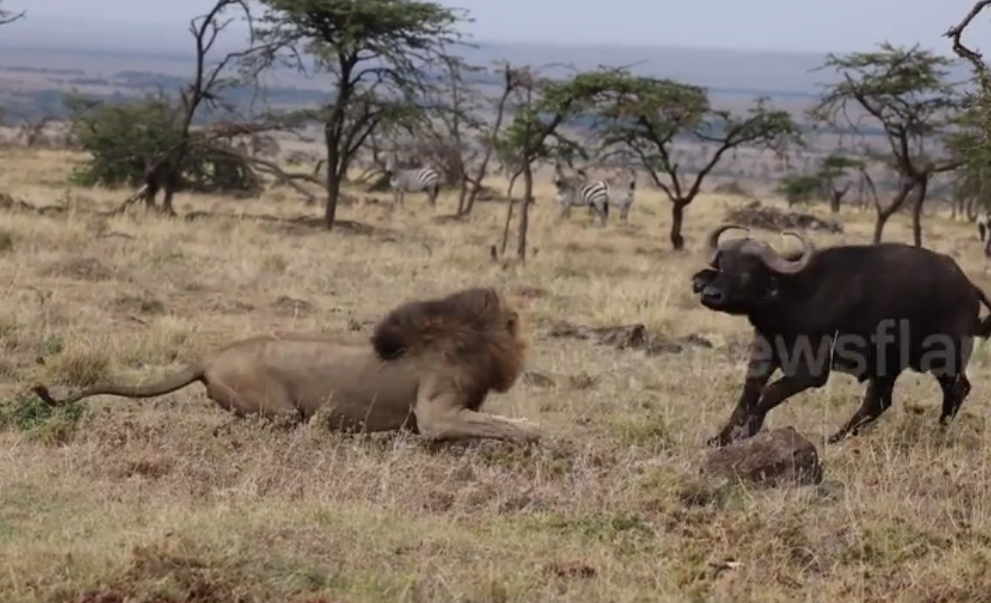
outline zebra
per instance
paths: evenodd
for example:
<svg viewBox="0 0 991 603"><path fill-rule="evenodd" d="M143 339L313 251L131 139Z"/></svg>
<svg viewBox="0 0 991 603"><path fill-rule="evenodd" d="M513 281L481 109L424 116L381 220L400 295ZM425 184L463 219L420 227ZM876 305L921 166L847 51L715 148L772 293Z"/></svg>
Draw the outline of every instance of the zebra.
<svg viewBox="0 0 991 603"><path fill-rule="evenodd" d="M558 171L555 175L554 184L557 194L557 199L562 208L561 219L567 219L570 215L570 207L575 206L588 206L590 213L594 211L599 216L600 224L604 226L608 217L609 195L609 185L602 180L582 182L566 178ZM578 171L579 175L583 177L585 173Z"/></svg>
<svg viewBox="0 0 991 603"><path fill-rule="evenodd" d="M427 167L408 169L394 169L391 165L386 172L389 177L389 183L394 195L394 200L397 205L403 205L405 192L426 192L431 207L435 207L437 197L439 193L442 175L439 171L431 167Z"/></svg>
<svg viewBox="0 0 991 603"><path fill-rule="evenodd" d="M986 210L977 218L977 225L980 239L984 244L984 255L987 257L991 257L991 210Z"/></svg>
<svg viewBox="0 0 991 603"><path fill-rule="evenodd" d="M610 198L610 203L617 206L620 211L620 221L626 224L630 208L633 204L636 188L637 175L634 169L628 168L629 180L626 187L622 187L610 188L609 194Z"/></svg>
<svg viewBox="0 0 991 603"><path fill-rule="evenodd" d="M559 201L563 206L562 218L567 218L570 213L570 206L588 205L588 215L599 214L600 222L604 225L608 217L609 205L616 205L620 210L620 219L623 223L627 222L629 211L635 198L636 182L637 176L635 170L629 169L629 180L626 186L613 186L603 180L588 182L575 186L558 174L555 180ZM584 171L578 171L579 176L584 177Z"/></svg>

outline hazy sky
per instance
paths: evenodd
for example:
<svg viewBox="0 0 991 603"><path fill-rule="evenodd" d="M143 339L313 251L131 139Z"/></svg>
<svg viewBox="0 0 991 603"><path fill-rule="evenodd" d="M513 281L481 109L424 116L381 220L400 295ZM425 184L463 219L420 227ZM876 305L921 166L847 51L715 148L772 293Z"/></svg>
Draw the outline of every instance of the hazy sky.
<svg viewBox="0 0 991 603"><path fill-rule="evenodd" d="M581 0L452 0L444 3L468 9L478 21L469 28L477 40L550 42L555 43L652 45L823 51L865 50L885 38L900 45L921 42L924 47L949 52L949 43L940 35L964 16L975 0L832 0L824 3L805 0L607 0L594 2ZM176 26L176 36L186 36L185 25L190 17L213 5L211 0L4 0L3 5L11 9L29 8L29 16L122 21ZM979 47L991 39L991 12L973 30L970 40ZM78 20L78 27L97 27Z"/></svg>

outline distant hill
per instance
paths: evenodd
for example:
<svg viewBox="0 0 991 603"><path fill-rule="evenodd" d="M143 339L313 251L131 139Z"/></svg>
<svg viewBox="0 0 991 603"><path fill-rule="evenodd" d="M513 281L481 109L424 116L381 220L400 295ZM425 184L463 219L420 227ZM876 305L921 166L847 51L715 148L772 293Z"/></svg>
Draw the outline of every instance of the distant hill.
<svg viewBox="0 0 991 603"><path fill-rule="evenodd" d="M193 67L192 39L186 25L130 24L50 18L29 18L5 29L0 37L0 99L12 115L63 115L62 99L65 92L74 88L94 97L121 100L138 97L158 86L175 91L191 74ZM537 66L560 65L543 69L548 76L565 76L569 71L562 64L583 71L602 66L627 66L635 73L669 78L707 87L714 105L737 111L758 95L771 96L775 105L800 116L821 90L818 86L836 81L831 72L813 72L827 57L822 53L649 46L590 45L580 46L479 41L474 47L464 46L457 50L468 62L485 65L500 61ZM330 86L326 78L308 78L289 70L264 75L265 101L279 107L311 105L326 99ZM217 40L217 54L242 48L243 30ZM254 89L228 91L228 99L245 108L255 99ZM490 89L499 82L482 75L475 84ZM963 81L970 73L962 64L954 75Z"/></svg>
<svg viewBox="0 0 991 603"><path fill-rule="evenodd" d="M636 64L632 70L640 73L671 78L708 87L714 92L752 95L759 93L797 97L815 95L818 83L829 83L834 77L828 72L811 73L825 59L824 53L739 50L654 46L620 46L616 45L572 46L478 41L478 49L464 49L462 53L470 61L483 64L498 60L508 60L514 63L537 65L568 63L584 71L600 65L618 66ZM113 62L115 71L126 69L182 75L189 69L188 60L192 55L191 38L185 24L128 24L34 16L4 29L0 42L0 60L7 65L27 65L40 60L52 68L57 59L72 63L77 68ZM218 40L217 49L223 52L242 46L244 28ZM959 76L966 77L970 74L961 64ZM126 67L119 65L125 58L131 65ZM171 70L161 67L171 63Z"/></svg>

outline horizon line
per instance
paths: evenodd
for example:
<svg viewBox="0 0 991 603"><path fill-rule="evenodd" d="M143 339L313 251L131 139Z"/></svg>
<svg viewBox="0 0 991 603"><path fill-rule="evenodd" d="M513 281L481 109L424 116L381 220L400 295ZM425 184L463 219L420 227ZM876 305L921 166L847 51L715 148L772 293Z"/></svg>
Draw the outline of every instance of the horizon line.
<svg viewBox="0 0 991 603"><path fill-rule="evenodd" d="M875 42L871 47L855 50L794 49L790 48L758 47L734 47L693 43L676 45L660 43L632 43L621 41L598 41L581 44L562 41L553 41L538 39L480 37L476 38L470 33L465 34L464 44L483 46L487 45L534 46L552 48L612 49L635 50L641 49L662 50L686 50L728 52L750 54L782 54L822 56L828 54L843 54L869 51L882 41ZM95 18L90 16L81 18L70 18L53 15L43 15L32 18L29 12L23 25L30 25L35 20L58 22L77 25L81 22L137 27L145 26L158 29L166 25L176 25L178 29L174 38L187 37L186 24L169 21L127 21L111 18ZM37 45L42 39L29 46L6 37L0 39L0 47L30 50L102 50L98 48L89 48L82 45L44 46ZM949 48L943 51L933 45L923 45L920 40L919 44L930 51L960 60Z"/></svg>

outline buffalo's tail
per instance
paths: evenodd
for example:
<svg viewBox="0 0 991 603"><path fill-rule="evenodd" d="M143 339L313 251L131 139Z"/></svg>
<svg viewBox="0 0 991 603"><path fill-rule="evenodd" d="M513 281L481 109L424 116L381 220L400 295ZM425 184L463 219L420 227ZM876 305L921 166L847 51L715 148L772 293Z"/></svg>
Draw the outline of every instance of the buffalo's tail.
<svg viewBox="0 0 991 603"><path fill-rule="evenodd" d="M989 315L979 320L976 335L977 336L983 339L988 339L991 335L991 313ZM983 291L974 284L974 288L982 304L991 311L991 301Z"/></svg>

